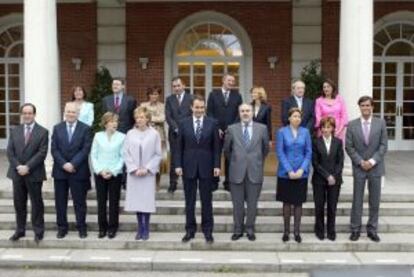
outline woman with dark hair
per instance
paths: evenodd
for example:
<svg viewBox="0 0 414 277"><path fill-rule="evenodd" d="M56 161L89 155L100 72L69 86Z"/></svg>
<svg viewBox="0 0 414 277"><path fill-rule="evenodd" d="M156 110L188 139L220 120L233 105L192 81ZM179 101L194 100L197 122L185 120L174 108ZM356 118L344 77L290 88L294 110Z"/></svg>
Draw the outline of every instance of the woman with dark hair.
<svg viewBox="0 0 414 277"><path fill-rule="evenodd" d="M276 152L279 162L277 174L277 179L276 200L284 203L283 204L284 232L282 239L285 242L289 240L291 211L293 206L294 213L294 238L296 242L301 243L302 239L300 235L300 228L302 212L302 204L306 202L308 178L312 154L312 146L310 134L307 128L300 126L302 113L299 108L293 107L288 112L288 117L289 125L283 127L277 132L276 147Z"/></svg>
<svg viewBox="0 0 414 277"><path fill-rule="evenodd" d="M147 94L148 101L141 103L140 107L145 107L151 114L151 119L150 124L154 129L158 131L161 139L163 155L163 159L160 166L160 171L156 177L156 186L157 192L160 188L161 175L167 172L167 157L166 146L165 123L166 119L165 114L165 105L159 99L161 95L162 91L160 87L155 86L147 89Z"/></svg>
<svg viewBox="0 0 414 277"><path fill-rule="evenodd" d="M71 91L72 99L71 99L77 106L79 110L79 115L78 120L88 125L88 126L92 126L94 119L94 104L86 101L87 95L85 89L81 86L74 86Z"/></svg>
<svg viewBox="0 0 414 277"><path fill-rule="evenodd" d="M321 96L316 99L315 104L315 116L316 118L315 127L318 131L319 129L318 136L321 136L320 129L320 123L321 119L327 116L330 116L334 118L336 123L336 128L334 136L341 139L343 142L345 138L346 128L348 122L348 118L346 106L344 99L338 93L337 88L334 82L330 79L326 79L323 84Z"/></svg>
<svg viewBox="0 0 414 277"><path fill-rule="evenodd" d="M342 142L339 138L334 137L335 129L335 119L332 117L323 117L320 122L321 137L314 140L313 145L312 162L314 171L312 178L313 191L315 206L315 226L314 230L316 237L320 240L325 239L325 228L324 219L325 203L327 203L327 238L332 241L336 240L335 222L336 212L340 189L342 182L342 174L344 159L344 152Z"/></svg>

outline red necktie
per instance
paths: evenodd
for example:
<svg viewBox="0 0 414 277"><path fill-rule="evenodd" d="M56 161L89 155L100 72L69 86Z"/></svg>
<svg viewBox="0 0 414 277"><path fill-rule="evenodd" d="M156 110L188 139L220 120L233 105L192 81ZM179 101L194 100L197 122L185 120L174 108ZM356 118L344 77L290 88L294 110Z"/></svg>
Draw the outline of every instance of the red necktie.
<svg viewBox="0 0 414 277"><path fill-rule="evenodd" d="M119 100L119 96L115 96L115 110L118 114L119 112L120 107Z"/></svg>
<svg viewBox="0 0 414 277"><path fill-rule="evenodd" d="M30 125L28 125L26 126L25 139L25 145L28 145L26 144L30 141L31 135L31 130Z"/></svg>

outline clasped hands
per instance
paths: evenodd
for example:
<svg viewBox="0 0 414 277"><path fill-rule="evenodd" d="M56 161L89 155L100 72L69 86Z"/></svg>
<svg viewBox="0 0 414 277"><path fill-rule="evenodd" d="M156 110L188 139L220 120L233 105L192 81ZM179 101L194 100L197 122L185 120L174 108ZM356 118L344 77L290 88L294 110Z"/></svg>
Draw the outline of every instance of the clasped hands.
<svg viewBox="0 0 414 277"><path fill-rule="evenodd" d="M362 169L366 171L368 171L372 169L373 167L373 166L370 161L362 160L360 164Z"/></svg>
<svg viewBox="0 0 414 277"><path fill-rule="evenodd" d="M24 176L28 174L29 174L29 167L25 165L20 165L16 167L17 172L20 176Z"/></svg>
<svg viewBox="0 0 414 277"><path fill-rule="evenodd" d="M289 175L289 179L299 179L303 176L304 170L300 168L301 169L299 169L295 172L293 171L291 171L287 174Z"/></svg>
<svg viewBox="0 0 414 277"><path fill-rule="evenodd" d="M219 177L221 172L221 169L219 168L215 168L214 167L213 172L214 177ZM183 175L183 171L182 168L176 168L175 171L176 175L181 176Z"/></svg>

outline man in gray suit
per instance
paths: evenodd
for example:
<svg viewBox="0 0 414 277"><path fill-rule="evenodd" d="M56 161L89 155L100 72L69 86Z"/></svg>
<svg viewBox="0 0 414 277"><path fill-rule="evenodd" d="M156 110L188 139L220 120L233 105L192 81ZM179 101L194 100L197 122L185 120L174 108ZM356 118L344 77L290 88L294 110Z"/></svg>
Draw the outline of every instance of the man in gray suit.
<svg viewBox="0 0 414 277"><path fill-rule="evenodd" d="M27 199L29 194L31 201L31 217L32 225L35 235L34 239L36 243L43 239L44 229L44 206L42 196L42 185L44 180L46 180L46 175L44 163L48 150L48 132L46 129L35 122L36 108L33 104L25 103L20 110L23 124L19 125L11 131L8 143L7 152L7 156L10 164L7 175L13 182L13 194L14 206L16 214L16 231L10 238L11 241L16 241L25 236L27 209Z"/></svg>
<svg viewBox="0 0 414 277"><path fill-rule="evenodd" d="M234 241L239 239L243 236L243 232L246 231L249 240L253 242L256 238L254 231L255 222L257 210L257 204L261 191L263 180L264 161L269 151L269 144L268 131L265 125L258 123L252 121L253 115L252 106L248 104L242 104L239 108L241 122L229 126L225 138L223 149L225 155L230 162L229 171L230 190L232 195L234 228L234 232L231 238ZM247 213L246 222L244 225L245 215L245 210L244 206L245 200L247 205Z"/></svg>
<svg viewBox="0 0 414 277"><path fill-rule="evenodd" d="M369 200L369 217L366 229L368 237L375 242L379 242L380 239L377 233L378 223L378 217L381 193L381 177L385 174L384 159L387 149L387 132L385 120L379 118L373 117L373 99L369 96L362 96L358 101L361 117L349 122L346 135L346 150L352 161L354 183L352 208L351 217L351 232L350 241L357 241L360 235L365 183L368 182Z"/></svg>

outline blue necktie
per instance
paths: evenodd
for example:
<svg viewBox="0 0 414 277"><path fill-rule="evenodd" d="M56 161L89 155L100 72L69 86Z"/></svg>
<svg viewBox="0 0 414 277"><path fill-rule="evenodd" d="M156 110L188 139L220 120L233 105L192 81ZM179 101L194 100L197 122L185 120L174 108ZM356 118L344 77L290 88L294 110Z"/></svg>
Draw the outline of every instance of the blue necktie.
<svg viewBox="0 0 414 277"><path fill-rule="evenodd" d="M244 124L243 138L243 141L245 145L246 148L248 146L250 142L250 138L248 130L248 123Z"/></svg>
<svg viewBox="0 0 414 277"><path fill-rule="evenodd" d="M200 119L197 119L196 122L196 130L195 134L197 142L198 143L199 143L201 136L201 123Z"/></svg>
<svg viewBox="0 0 414 277"><path fill-rule="evenodd" d="M69 143L71 142L73 134L73 124L68 124L68 139Z"/></svg>

